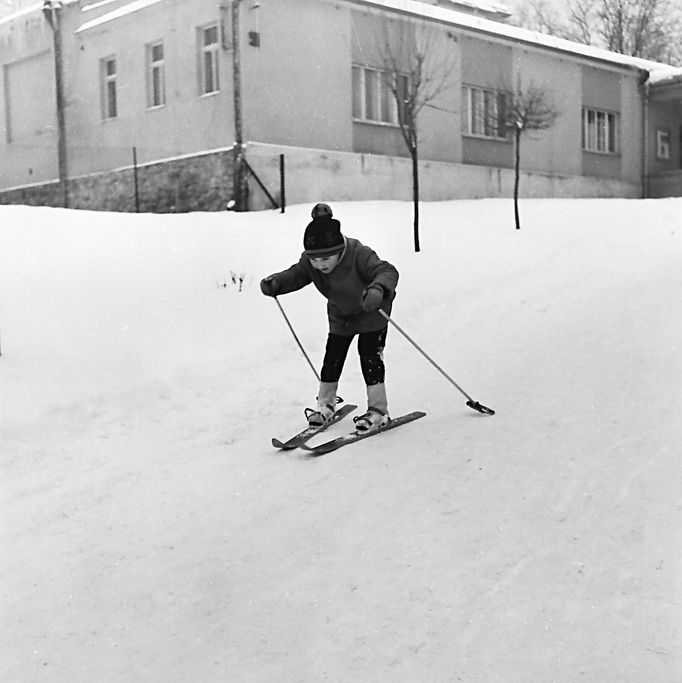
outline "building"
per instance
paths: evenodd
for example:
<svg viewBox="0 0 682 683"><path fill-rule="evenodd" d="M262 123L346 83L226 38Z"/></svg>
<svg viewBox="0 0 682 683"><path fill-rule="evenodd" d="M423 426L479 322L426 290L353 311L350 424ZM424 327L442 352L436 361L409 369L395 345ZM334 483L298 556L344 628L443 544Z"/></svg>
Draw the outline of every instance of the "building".
<svg viewBox="0 0 682 683"><path fill-rule="evenodd" d="M169 211L224 208L242 186L234 181L235 150L241 150L249 168L245 200L250 208L265 208L280 201L281 159L285 161L287 202L411 197L410 161L397 121L397 107L386 91L380 46L381 31L430 32L434 62L448 65L448 83L419 115L421 195L424 200L511 195L513 148L511 137L492 123L502 93L516 82L534 83L548 90L561 114L552 129L528 136L523 143L521 193L525 196L682 196L682 70L510 26L505 9L493 3L462 0L227 0L220 5L208 0L64 0L47 0L0 18L0 61L2 65L0 165L0 201L57 204L100 209Z"/></svg>

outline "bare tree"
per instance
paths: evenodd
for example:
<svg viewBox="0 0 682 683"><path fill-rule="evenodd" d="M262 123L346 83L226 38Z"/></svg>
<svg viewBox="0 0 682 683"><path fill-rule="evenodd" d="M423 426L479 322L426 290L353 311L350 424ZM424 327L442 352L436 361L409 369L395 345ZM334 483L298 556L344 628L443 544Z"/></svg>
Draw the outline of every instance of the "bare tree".
<svg viewBox="0 0 682 683"><path fill-rule="evenodd" d="M670 55L671 43L679 45L681 40L680 33L681 26L679 9L676 13L674 4L669 0L601 0L598 13L600 21L600 33L605 42L607 48L620 53L662 61L666 60Z"/></svg>
<svg viewBox="0 0 682 683"><path fill-rule="evenodd" d="M565 30L565 23L563 18L552 2L548 0L525 0L522 2L517 2L513 17L514 23L534 31L556 35L562 35Z"/></svg>
<svg viewBox="0 0 682 683"><path fill-rule="evenodd" d="M419 225L419 140L418 121L420 113L427 106L437 108L434 101L453 85L457 56L451 44L452 36L443 29L426 22L411 22L383 17L376 38L376 46L381 64L382 76L396 103L399 128L412 161L413 205L414 209L413 222L414 246L416 252L420 252Z"/></svg>
<svg viewBox="0 0 682 683"><path fill-rule="evenodd" d="M518 9L514 22L524 27L580 42L600 46L613 51L642 58L682 65L682 3L678 0L599 0L595 3L588 0L569 0L564 6L543 0L532 0L527 4L517 3Z"/></svg>
<svg viewBox="0 0 682 683"><path fill-rule="evenodd" d="M515 89L508 91L506 99L506 106L503 121L507 129L511 131L514 137L515 160L514 205L515 225L517 230L521 228L518 203L520 171L521 144L523 135L528 131L546 130L552 127L560 113L555 106L547 89L532 82L524 86L519 78Z"/></svg>
<svg viewBox="0 0 682 683"><path fill-rule="evenodd" d="M595 4L592 0L574 0L567 5L569 21L567 34L563 36L571 40L589 45L593 44L594 40L594 31L596 15Z"/></svg>

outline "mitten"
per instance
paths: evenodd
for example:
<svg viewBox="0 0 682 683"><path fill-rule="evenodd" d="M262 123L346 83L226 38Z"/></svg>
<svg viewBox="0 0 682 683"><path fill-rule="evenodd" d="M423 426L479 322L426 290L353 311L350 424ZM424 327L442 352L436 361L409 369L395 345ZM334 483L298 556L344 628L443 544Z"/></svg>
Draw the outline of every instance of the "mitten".
<svg viewBox="0 0 682 683"><path fill-rule="evenodd" d="M267 296L274 297L279 293L280 289L280 284L278 280L275 276L268 276L261 281L260 285L262 293Z"/></svg>
<svg viewBox="0 0 682 683"><path fill-rule="evenodd" d="M384 296L384 290L380 285L374 284L367 288L362 300L362 309L367 312L378 310L381 306Z"/></svg>

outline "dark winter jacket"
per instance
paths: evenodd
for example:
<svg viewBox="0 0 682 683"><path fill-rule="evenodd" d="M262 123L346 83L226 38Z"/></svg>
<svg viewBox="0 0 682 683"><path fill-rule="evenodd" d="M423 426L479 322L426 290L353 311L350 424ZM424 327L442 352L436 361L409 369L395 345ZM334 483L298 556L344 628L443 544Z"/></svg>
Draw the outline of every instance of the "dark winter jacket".
<svg viewBox="0 0 682 683"><path fill-rule="evenodd" d="M286 270L274 275L280 285L279 293L284 294L298 290L312 282L328 301L327 308L330 330L334 334L346 335L379 330L387 325L386 319L377 311L366 312L362 310L362 298L367 288L374 284L378 285L384 290L384 299L381 307L389 316L399 276L395 267L389 263L380 259L374 251L353 238L346 238L346 247L341 259L334 269L328 274L324 274L312 267L309 256L304 253L298 262Z"/></svg>

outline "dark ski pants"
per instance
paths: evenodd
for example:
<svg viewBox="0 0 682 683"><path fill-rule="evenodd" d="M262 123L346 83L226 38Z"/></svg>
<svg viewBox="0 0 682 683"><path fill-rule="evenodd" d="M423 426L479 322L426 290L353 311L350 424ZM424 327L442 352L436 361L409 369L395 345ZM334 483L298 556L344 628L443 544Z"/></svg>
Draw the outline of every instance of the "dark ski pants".
<svg viewBox="0 0 682 683"><path fill-rule="evenodd" d="M383 354L387 333L387 327L378 331L359 333L358 338L358 349L363 377L367 385L374 385L383 383L385 378L385 368L383 360ZM329 333L327 341L321 376L322 382L338 382L352 341L355 335L348 336Z"/></svg>

